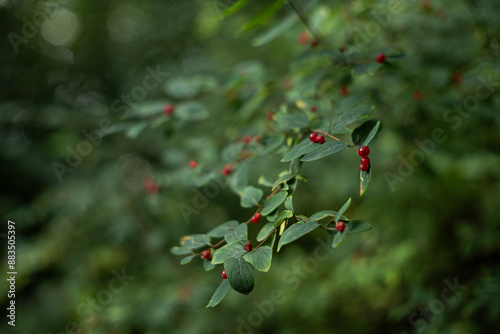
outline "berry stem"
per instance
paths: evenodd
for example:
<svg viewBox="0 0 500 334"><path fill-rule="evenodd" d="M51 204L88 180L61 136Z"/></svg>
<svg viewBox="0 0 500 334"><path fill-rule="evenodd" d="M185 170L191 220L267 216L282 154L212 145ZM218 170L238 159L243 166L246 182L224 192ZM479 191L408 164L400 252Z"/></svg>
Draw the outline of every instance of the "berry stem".
<svg viewBox="0 0 500 334"><path fill-rule="evenodd" d="M261 245L265 243L270 236L286 221L286 219L282 221L275 227L273 229L266 237L261 243L254 248L254 250L258 249Z"/></svg>

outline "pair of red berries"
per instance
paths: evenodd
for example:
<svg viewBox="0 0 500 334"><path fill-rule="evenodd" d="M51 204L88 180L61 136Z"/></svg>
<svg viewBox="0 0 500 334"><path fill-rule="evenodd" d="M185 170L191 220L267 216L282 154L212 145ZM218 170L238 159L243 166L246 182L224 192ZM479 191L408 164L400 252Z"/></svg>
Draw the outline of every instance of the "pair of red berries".
<svg viewBox="0 0 500 334"><path fill-rule="evenodd" d="M339 232L343 232L345 228L345 222L341 221L338 221L336 224L336 230Z"/></svg>
<svg viewBox="0 0 500 334"><path fill-rule="evenodd" d="M368 157L370 150L367 146L363 145L364 146L360 146L357 152L358 155L362 157L360 167L359 167L361 171L367 171L369 167L370 163L370 159Z"/></svg>
<svg viewBox="0 0 500 334"><path fill-rule="evenodd" d="M325 142L325 137L323 135L319 135L315 132L314 132L309 135L309 137L310 141L321 144Z"/></svg>
<svg viewBox="0 0 500 334"><path fill-rule="evenodd" d="M251 221L254 223L258 223L260 219L260 213L258 213L254 214L251 218Z"/></svg>
<svg viewBox="0 0 500 334"><path fill-rule="evenodd" d="M227 177L228 176L232 173L233 169L232 165L230 164L226 164L222 170L221 171L222 174Z"/></svg>

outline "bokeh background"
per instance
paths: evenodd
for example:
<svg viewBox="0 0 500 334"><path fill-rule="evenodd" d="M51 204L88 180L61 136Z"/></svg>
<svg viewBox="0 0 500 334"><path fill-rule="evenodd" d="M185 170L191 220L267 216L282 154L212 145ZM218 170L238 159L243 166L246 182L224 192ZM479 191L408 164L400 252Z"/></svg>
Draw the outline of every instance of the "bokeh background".
<svg viewBox="0 0 500 334"><path fill-rule="evenodd" d="M493 1L294 1L322 40L319 48L299 44L297 37L307 29L287 4L279 6L273 1L252 1L232 16L220 20L222 13L235 2L227 0L118 1L74 0L33 1L0 0L0 141L0 207L2 218L2 281L0 295L2 333L462 333L490 333L498 329L500 309L499 147L500 137L500 3ZM219 192L186 220L178 207L192 204L197 195L188 161L196 159L202 172L218 171L224 163L223 148L247 135L259 135L271 127L268 114L285 101L291 104L317 87L320 114L332 115L331 101L362 100L376 107L373 116L383 121L383 130L372 150L373 177L367 193L359 198L359 158L347 151L302 166L309 182L300 184L294 200L297 211L305 213L339 208L349 196L354 200L346 216L371 222L374 230L350 237L322 261L314 257L321 230L285 247L274 259L270 273L257 273L255 290L247 297L231 291L217 308L204 308L220 280L219 270L205 272L197 259L184 267L170 250L184 234L203 233L229 219L246 221L253 210L239 207L239 197L222 185ZM16 328L7 325L6 238L8 219L16 222ZM273 178L288 165L280 162L280 154L252 159L251 184L256 185L260 174ZM353 69L328 64L343 45L348 55L370 61ZM188 108L171 119L160 114L165 102ZM147 194L142 181L149 176L161 187L159 194ZM389 58L389 65L380 66L373 62L378 52L405 56ZM157 86L145 89L145 77L157 70ZM278 289L284 297L269 307L270 295ZM82 142L101 133L106 135L88 148ZM72 150L84 152L80 158L67 158ZM341 95L340 86L348 87L349 97ZM258 229L250 225L250 238L254 239Z"/></svg>

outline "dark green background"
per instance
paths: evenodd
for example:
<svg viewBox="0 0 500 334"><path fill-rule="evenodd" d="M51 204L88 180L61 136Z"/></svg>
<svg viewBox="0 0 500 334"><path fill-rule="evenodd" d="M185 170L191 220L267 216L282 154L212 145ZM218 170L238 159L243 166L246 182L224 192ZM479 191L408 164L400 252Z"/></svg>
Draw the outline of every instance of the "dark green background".
<svg viewBox="0 0 500 334"><path fill-rule="evenodd" d="M313 75L325 66L325 60L307 56L314 51L297 43L297 35L306 28L297 20L281 36L257 48L254 39L294 13L286 5L267 21L236 38L235 33L271 2L256 0L225 20L216 20L232 1L141 1L117 2L76 0L45 3L56 10L67 9L77 16L80 28L66 45L56 46L45 39L53 26L56 37L71 29L42 20L44 27L14 49L8 36L23 36L24 17L32 22L45 5L35 1L0 1L0 172L0 205L3 234L10 219L16 223L16 328L6 325L7 284L0 285L1 333L235 333L485 333L496 331L500 312L499 220L500 62L499 5L494 1L428 1L382 1L296 1L324 38L324 48L335 53L343 45L373 62L377 53L406 54L373 72L357 76L346 68L331 68L322 82L318 99L340 101L339 86L348 85L352 99L363 98L375 107L374 117L382 120L383 130L371 153L373 176L369 191L359 199L359 158L346 150L322 160L305 164L302 171L310 180L300 184L293 202L298 212L306 214L325 209L338 209L350 196L354 200L346 216L371 222L372 231L350 237L328 257L318 260L315 251L323 231L317 231L286 247L275 257L269 274L257 273L255 289L248 297L232 292L214 309L204 308L220 281L219 270L204 272L198 259L183 267L170 251L184 234L205 232L230 218L245 221L253 211L239 207L239 199L226 186L187 224L179 212L179 204L193 205L194 188L179 181L189 177L188 161L196 158L204 170L219 170L224 146L246 135L257 135L269 127L266 114L285 100L293 104L300 93L310 92L317 81ZM201 100L211 113L207 119L145 129L135 140L117 130L129 128L112 109L113 102L143 83L148 67L170 73L161 86L149 91L145 102L158 101L182 102L164 89L174 78L190 81L196 73L213 83L209 89L181 100ZM117 132L106 136L60 183L53 168L54 162L65 164L68 146L74 150L85 137L81 132L100 128L108 118ZM252 160L252 185L261 174L275 178L287 165L276 156ZM146 195L141 186L144 175L153 175L163 189L159 195ZM134 276L123 288L108 294L115 271ZM96 306L95 313L88 310L88 299L110 297ZM6 277L6 239L2 238L2 277ZM268 303L276 289L284 294L279 304ZM329 115L335 111L324 102L317 113ZM281 81L291 79L295 87L285 93ZM457 282L462 287L451 294L446 282ZM439 143L432 137L437 128L445 135ZM453 83L453 74L461 72L463 82ZM421 101L412 99L415 90L421 91ZM454 106L465 105L463 113L453 112ZM252 241L259 228L250 225ZM403 161L416 162L409 170ZM265 99L255 97L265 91Z"/></svg>

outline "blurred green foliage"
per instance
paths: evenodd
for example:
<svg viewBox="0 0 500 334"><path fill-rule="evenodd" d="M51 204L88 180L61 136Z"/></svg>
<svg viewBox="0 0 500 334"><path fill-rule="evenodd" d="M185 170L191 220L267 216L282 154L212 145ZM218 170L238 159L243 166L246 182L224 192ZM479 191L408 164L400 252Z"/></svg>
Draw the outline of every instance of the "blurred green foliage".
<svg viewBox="0 0 500 334"><path fill-rule="evenodd" d="M74 1L0 1L0 69L1 179L0 206L5 234L8 219L16 222L16 328L7 325L6 316L0 324L1 333L303 333L483 333L495 331L500 310L499 222L500 56L499 4L494 1L294 1L315 33L323 37L318 48L298 44L297 37L306 28L287 3L275 11L274 1L250 1L238 12L220 21L220 16L235 1L130 1L126 2ZM204 308L221 279L218 271L204 272L198 259L182 267L170 250L184 234L202 233L227 220L247 221L253 210L239 207L239 198L226 186L187 222L179 212L179 205L192 205L200 189L186 185L190 178L189 160L196 159L203 170L220 170L231 151L222 148L247 135L256 135L271 125L266 116L284 100L294 105L301 98L318 103L318 113L335 117L335 107L362 99L375 106L374 114L385 126L371 153L373 175L369 191L359 199L359 159L346 152L304 165L302 172L310 181L300 184L293 203L298 212L311 212L340 207L348 196L354 198L348 215L368 220L375 228L352 238L327 256L321 247L323 234L311 234L288 246L275 257L269 274L258 273L256 289L247 297L232 292L214 309ZM53 163L67 164L68 149L86 152L81 142L97 129L108 134L58 179ZM250 181L256 185L260 174L273 178L288 165L263 157L252 160ZM175 122L152 116L145 126L139 118L166 103L188 104ZM379 52L387 53L389 65L358 63L353 70L336 64L342 45L348 57L373 60ZM139 102L145 77L158 68L168 75ZM153 176L161 188L159 195L146 194L141 186L145 176ZM1 284L0 308L8 308L7 285ZM251 27L260 13L261 22L245 33L241 27ZM6 259L6 239L2 239L2 258ZM340 88L347 85L350 96L342 96ZM7 272L6 260L2 260L2 276ZM250 229L251 240L258 231Z"/></svg>

